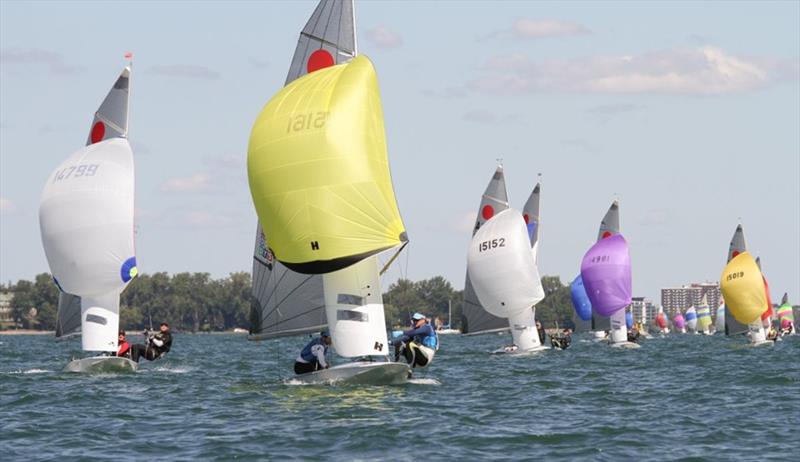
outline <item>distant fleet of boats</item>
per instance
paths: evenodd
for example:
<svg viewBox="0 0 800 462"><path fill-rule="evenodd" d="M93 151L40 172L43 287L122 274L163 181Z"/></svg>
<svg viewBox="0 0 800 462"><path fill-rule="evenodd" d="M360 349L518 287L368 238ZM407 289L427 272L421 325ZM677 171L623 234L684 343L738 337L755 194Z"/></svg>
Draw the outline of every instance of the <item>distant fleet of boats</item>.
<svg viewBox="0 0 800 462"><path fill-rule="evenodd" d="M254 300L249 338L256 341L328 330L336 354L353 361L297 376L308 384L347 381L394 384L407 382L412 367L390 359L391 338L387 335L380 278L409 241L394 194L376 71L369 59L358 52L353 0L321 0L300 34L284 87L276 92L257 117L250 134L247 168L253 203L258 216L252 268ZM56 337L81 335L83 351L101 354L75 360L65 368L70 371L136 370L138 363L104 353L116 351L119 326L119 295L137 274L133 229L134 177L133 153L128 140L128 105L131 64L125 67L95 114L86 146L71 155L50 175L41 194L40 217L42 241L53 276L60 291ZM545 298L537 264L540 241L540 181L520 211L510 208L502 164L499 165L482 195L468 250L462 328L465 336L510 330L513 343L494 350L494 354L528 354L548 350L536 321L536 305ZM638 348L635 333L647 334L647 326L635 326L630 311L632 270L628 243L621 232L619 201L614 201L601 221L596 242L586 251L570 290L579 330L591 331L594 339L606 339L613 348ZM773 315L784 334L794 334L794 318L786 296L773 314L766 280L759 265L747 251L741 225L736 228L720 282L725 304L716 308L714 321L707 300L671 317L661 309L652 326L658 333L748 334L753 345L765 345L774 341ZM565 349L569 342L553 345Z"/></svg>

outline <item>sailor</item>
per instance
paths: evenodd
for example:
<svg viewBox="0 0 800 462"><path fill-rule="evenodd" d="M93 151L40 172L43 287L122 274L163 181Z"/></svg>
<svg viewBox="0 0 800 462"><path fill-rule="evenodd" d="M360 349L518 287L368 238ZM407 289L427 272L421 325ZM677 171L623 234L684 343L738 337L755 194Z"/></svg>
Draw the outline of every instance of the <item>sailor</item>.
<svg viewBox="0 0 800 462"><path fill-rule="evenodd" d="M412 323L413 329L403 331L403 335L393 341L395 352L395 362L399 359L400 354L402 353L408 364L414 367L424 367L430 364L438 347L438 337L434 329L427 321L426 317L420 313L415 313L412 317Z"/></svg>
<svg viewBox="0 0 800 462"><path fill-rule="evenodd" d="M569 347L571 343L571 329L565 328L562 333L551 336L551 345L555 348L561 349L565 349Z"/></svg>
<svg viewBox="0 0 800 462"><path fill-rule="evenodd" d="M780 335L782 336L787 335L791 335L793 331L793 326L791 321L787 319L783 319L781 322L781 328Z"/></svg>
<svg viewBox="0 0 800 462"><path fill-rule="evenodd" d="M138 363L140 358L143 357L150 361L158 359L170 351L172 342L169 324L162 321L158 332L152 335L146 330L144 334L146 338L146 344L136 344L131 347L131 359Z"/></svg>
<svg viewBox="0 0 800 462"><path fill-rule="evenodd" d="M545 330L539 320L536 320L535 325L539 336L540 342L540 344L544 345L546 334Z"/></svg>
<svg viewBox="0 0 800 462"><path fill-rule="evenodd" d="M119 330L118 343L119 347L116 356L130 358L131 354L130 348L130 344L126 340L126 334L124 330Z"/></svg>
<svg viewBox="0 0 800 462"><path fill-rule="evenodd" d="M632 327L632 328L627 334L627 339L628 341L633 343L638 341L640 334L637 328L636 327Z"/></svg>
<svg viewBox="0 0 800 462"><path fill-rule="evenodd" d="M301 351L294 364L294 370L296 374L303 374L316 371L320 369L326 369L330 366L326 360L326 355L332 342L332 339L327 331L322 331L320 336L310 341Z"/></svg>

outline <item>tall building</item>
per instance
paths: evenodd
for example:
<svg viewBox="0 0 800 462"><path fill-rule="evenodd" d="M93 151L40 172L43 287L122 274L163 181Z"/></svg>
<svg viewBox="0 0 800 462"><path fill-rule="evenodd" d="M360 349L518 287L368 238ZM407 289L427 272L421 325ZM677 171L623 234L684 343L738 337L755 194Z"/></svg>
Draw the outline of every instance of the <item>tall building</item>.
<svg viewBox="0 0 800 462"><path fill-rule="evenodd" d="M658 311L658 307L653 302L642 297L632 297L631 311L633 315L634 323L640 323L645 326L648 326L652 324Z"/></svg>
<svg viewBox="0 0 800 462"><path fill-rule="evenodd" d="M13 316L11 308L11 302L13 298L13 293L9 291L0 291L0 323L9 324L14 324Z"/></svg>
<svg viewBox="0 0 800 462"><path fill-rule="evenodd" d="M718 283L703 282L705 283L691 283L690 285L677 288L661 288L661 304L665 312L669 315L670 319L679 312L683 312L688 308L692 306L699 306L704 295L707 296L707 301L713 314L721 299L721 294Z"/></svg>

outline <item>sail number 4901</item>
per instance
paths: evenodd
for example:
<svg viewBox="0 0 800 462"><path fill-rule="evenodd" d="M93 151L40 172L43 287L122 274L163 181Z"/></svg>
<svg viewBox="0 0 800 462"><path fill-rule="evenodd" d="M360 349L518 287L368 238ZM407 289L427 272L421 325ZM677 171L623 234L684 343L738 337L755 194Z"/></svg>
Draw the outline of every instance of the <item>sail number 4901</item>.
<svg viewBox="0 0 800 462"><path fill-rule="evenodd" d="M505 238L499 238L485 241L479 243L479 252L481 252L500 247L505 247Z"/></svg>
<svg viewBox="0 0 800 462"><path fill-rule="evenodd" d="M313 112L289 116L286 133L287 133L305 130L313 128L318 129L324 127L325 124L329 117L330 113L329 111L322 111L318 112Z"/></svg>

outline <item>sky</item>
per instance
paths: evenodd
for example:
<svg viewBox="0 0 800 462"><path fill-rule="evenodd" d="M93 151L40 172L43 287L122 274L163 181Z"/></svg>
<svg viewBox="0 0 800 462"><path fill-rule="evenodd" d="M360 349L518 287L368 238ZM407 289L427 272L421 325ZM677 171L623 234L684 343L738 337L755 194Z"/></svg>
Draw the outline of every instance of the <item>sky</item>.
<svg viewBox="0 0 800 462"><path fill-rule="evenodd" d="M594 241L601 218L615 198L620 201L622 231L631 246L634 294L659 301L660 288L719 279L734 230L742 222L749 250L760 257L775 301L786 291L794 303L800 303L800 2L598 2L451 1L429 2L356 1L359 52L371 58L378 72L394 188L411 243L384 280L384 289L400 276L418 280L442 274L459 290L464 284L467 248L482 193L502 158L512 207L521 208L542 173L540 272L569 281L579 272L580 259ZM40 239L38 216L39 195L50 172L85 142L93 114L125 64L124 52L134 52L129 135L136 161L136 252L140 272L207 272L216 278L251 269L256 219L247 183L246 158L250 129L262 107L283 85L298 35L317 2L206 1L202 2L49 2L1 0L0 5L0 282L28 279L49 270Z"/></svg>

